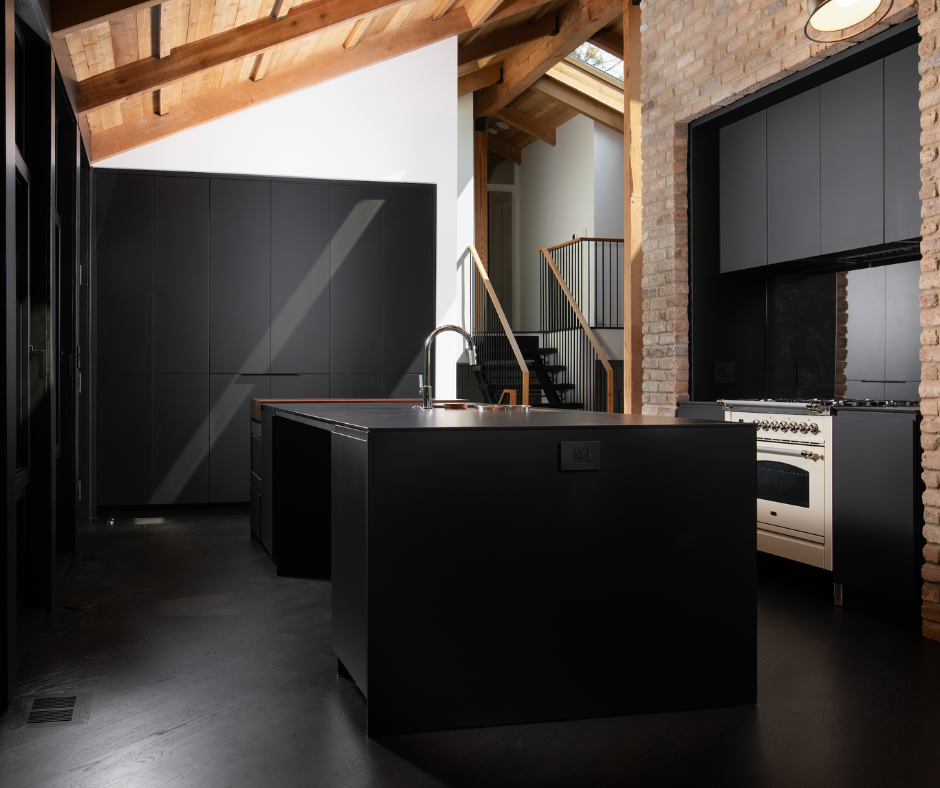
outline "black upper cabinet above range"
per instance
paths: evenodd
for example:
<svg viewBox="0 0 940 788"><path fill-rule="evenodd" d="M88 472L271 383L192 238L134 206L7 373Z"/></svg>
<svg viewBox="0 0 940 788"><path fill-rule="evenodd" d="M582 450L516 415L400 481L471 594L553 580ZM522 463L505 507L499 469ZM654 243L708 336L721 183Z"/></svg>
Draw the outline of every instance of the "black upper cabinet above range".
<svg viewBox="0 0 940 788"><path fill-rule="evenodd" d="M883 60L878 60L821 85L821 171L822 177L821 224L821 253L828 254L877 245L884 243L884 107Z"/></svg>
<svg viewBox="0 0 940 788"><path fill-rule="evenodd" d="M772 264L820 255L820 88L814 88L767 109L768 262Z"/></svg>
<svg viewBox="0 0 940 788"><path fill-rule="evenodd" d="M920 237L921 207L919 192L921 187L920 168L920 122L919 55L917 46L913 45L884 59L885 193L884 239L887 243Z"/></svg>
<svg viewBox="0 0 940 788"><path fill-rule="evenodd" d="M767 152L766 111L761 111L721 129L719 138L720 184L720 269L722 273L767 265Z"/></svg>

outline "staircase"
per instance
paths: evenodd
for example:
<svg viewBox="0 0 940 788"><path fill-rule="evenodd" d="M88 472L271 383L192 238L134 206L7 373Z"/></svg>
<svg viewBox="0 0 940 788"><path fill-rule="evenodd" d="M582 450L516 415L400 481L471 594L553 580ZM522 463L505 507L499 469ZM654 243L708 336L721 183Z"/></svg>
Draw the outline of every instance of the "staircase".
<svg viewBox="0 0 940 788"><path fill-rule="evenodd" d="M574 389L574 384L558 382L558 378L566 371L565 366L553 363L557 354L557 348L540 347L538 336L513 334L530 374L530 395L533 405L562 409L583 409L583 402L566 402L564 395ZM474 340L478 349L478 365L472 369L484 401L492 403L497 402L505 390L521 391L521 371L509 352L510 344L507 336L489 332L474 332Z"/></svg>

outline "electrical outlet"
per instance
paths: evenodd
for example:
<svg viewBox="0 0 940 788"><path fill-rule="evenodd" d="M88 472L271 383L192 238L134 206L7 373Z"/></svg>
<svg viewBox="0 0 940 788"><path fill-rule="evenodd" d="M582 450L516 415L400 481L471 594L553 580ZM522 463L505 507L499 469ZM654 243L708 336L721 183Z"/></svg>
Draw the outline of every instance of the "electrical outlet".
<svg viewBox="0 0 940 788"><path fill-rule="evenodd" d="M575 442L559 442L559 470L564 471L591 471L600 469L600 441L585 441Z"/></svg>

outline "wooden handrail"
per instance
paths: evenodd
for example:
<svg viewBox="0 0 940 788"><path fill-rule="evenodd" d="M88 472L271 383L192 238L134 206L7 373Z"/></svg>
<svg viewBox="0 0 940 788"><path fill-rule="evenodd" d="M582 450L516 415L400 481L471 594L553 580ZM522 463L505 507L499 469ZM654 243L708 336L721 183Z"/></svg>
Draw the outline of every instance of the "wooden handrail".
<svg viewBox="0 0 940 788"><path fill-rule="evenodd" d="M622 238L608 238L586 237L576 238L548 248L548 251L554 251L563 247L583 241L598 242L602 242L623 243L624 239Z"/></svg>
<svg viewBox="0 0 940 788"><path fill-rule="evenodd" d="M607 413L614 413L614 408L613 370L603 350L571 293L567 285L556 266L550 250L544 247L539 249L549 265L571 307L607 373Z"/></svg>
<svg viewBox="0 0 940 788"><path fill-rule="evenodd" d="M468 249L473 257L477 270L483 281L487 292L494 306L500 321L509 341L522 374L522 405L529 405L529 371L508 321L492 286L486 270L483 265L477 251L473 245L468 245Z"/></svg>

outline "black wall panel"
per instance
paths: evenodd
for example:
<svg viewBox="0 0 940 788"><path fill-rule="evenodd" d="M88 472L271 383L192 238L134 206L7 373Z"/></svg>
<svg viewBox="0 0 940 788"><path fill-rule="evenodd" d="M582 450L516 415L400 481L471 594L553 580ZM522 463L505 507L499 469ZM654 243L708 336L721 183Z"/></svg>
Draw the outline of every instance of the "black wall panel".
<svg viewBox="0 0 940 788"><path fill-rule="evenodd" d="M210 374L209 379L210 396L209 433L210 503L245 502L249 501L250 471L250 398L270 398L270 376Z"/></svg>
<svg viewBox="0 0 940 788"><path fill-rule="evenodd" d="M326 374L304 374L300 375L271 375L271 397L284 399L295 398L330 398L330 376Z"/></svg>
<svg viewBox="0 0 940 788"><path fill-rule="evenodd" d="M386 187L383 215L382 275L382 356L384 373L422 373L424 341L435 327L435 276L435 203L433 190L417 187Z"/></svg>
<svg viewBox="0 0 940 788"><path fill-rule="evenodd" d="M249 499L250 446L248 424L250 398L416 397L423 342L434 326L436 207L435 188L421 185L381 186L97 170L98 193L99 384L99 502L103 505L243 502Z"/></svg>
<svg viewBox="0 0 940 788"><path fill-rule="evenodd" d="M879 60L821 85L821 252L827 254L879 244L884 241L884 171L881 165L884 156L883 61Z"/></svg>
<svg viewBox="0 0 940 788"><path fill-rule="evenodd" d="M99 373L97 380L97 425L96 458L98 473L98 504L102 506L148 504L152 502L152 375L148 373L126 374Z"/></svg>
<svg viewBox="0 0 940 788"><path fill-rule="evenodd" d="M331 190L330 230L331 242L330 373L382 373L382 262L383 232L382 209L385 193L382 187L352 185L334 185Z"/></svg>
<svg viewBox="0 0 940 788"><path fill-rule="evenodd" d="M767 109L767 137L768 260L770 264L795 260L820 254L820 88L814 88Z"/></svg>
<svg viewBox="0 0 940 788"><path fill-rule="evenodd" d="M210 315L210 371L214 373L270 373L270 249L270 205L271 183L263 180L214 178L211 182Z"/></svg>
<svg viewBox="0 0 940 788"><path fill-rule="evenodd" d="M762 111L721 129L719 133L720 198L720 271L727 272L767 265L767 178L766 111Z"/></svg>
<svg viewBox="0 0 940 788"><path fill-rule="evenodd" d="M209 502L209 374L155 374L153 378L153 504L204 503Z"/></svg>
<svg viewBox="0 0 940 788"><path fill-rule="evenodd" d="M381 374L330 374L330 398L383 398L383 383Z"/></svg>
<svg viewBox="0 0 940 788"><path fill-rule="evenodd" d="M272 373L328 373L330 368L329 350L330 310L330 185L318 184L274 182L271 186L271 313Z"/></svg>
<svg viewBox="0 0 940 788"><path fill-rule="evenodd" d="M153 371L157 373L209 373L209 178L155 177L154 182L155 201L154 210L155 227L154 252Z"/></svg>
<svg viewBox="0 0 940 788"><path fill-rule="evenodd" d="M98 299L97 352L99 373L147 373L151 372L154 232L153 177L113 172L97 173L96 204Z"/></svg>
<svg viewBox="0 0 940 788"><path fill-rule="evenodd" d="M920 237L921 213L920 188L920 83L918 46L914 45L889 56L884 59L884 179L885 199L884 230L886 243Z"/></svg>

